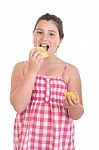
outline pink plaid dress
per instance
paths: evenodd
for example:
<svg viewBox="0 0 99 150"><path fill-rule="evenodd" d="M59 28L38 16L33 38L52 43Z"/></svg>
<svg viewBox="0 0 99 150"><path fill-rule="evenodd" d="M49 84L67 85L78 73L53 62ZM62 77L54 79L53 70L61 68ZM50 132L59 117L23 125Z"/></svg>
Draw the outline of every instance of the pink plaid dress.
<svg viewBox="0 0 99 150"><path fill-rule="evenodd" d="M42 75L37 75L35 83L33 89L30 102L25 111L21 113L16 115L16 117L14 127L14 150L74 150L74 126L73 119L69 118L67 110L65 109L63 105L64 97L64 91L68 90L67 89L67 86L64 81L63 78L58 77L54 77ZM65 69L63 70L66 70L66 66Z"/></svg>

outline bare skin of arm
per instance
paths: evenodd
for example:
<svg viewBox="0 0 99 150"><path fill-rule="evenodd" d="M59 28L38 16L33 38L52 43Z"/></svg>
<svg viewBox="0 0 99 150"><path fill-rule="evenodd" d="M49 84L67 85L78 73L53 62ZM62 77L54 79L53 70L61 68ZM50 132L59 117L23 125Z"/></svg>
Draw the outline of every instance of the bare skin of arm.
<svg viewBox="0 0 99 150"><path fill-rule="evenodd" d="M31 50L29 56L28 67L27 67L25 72L24 67L24 66L23 62L19 63L16 64L13 70L11 80L11 86L10 99L11 103L16 111L16 112L20 113L20 112L24 111L28 104L29 104L32 92L33 87L36 77L37 74L43 61L43 59L41 55L39 54L40 53L34 50Z"/></svg>
<svg viewBox="0 0 99 150"><path fill-rule="evenodd" d="M77 94L78 98L76 101L73 101L69 98L71 97L66 97L65 99L65 103L64 103L66 108L68 109L68 113L71 118L75 120L79 119L83 114L84 112L83 104L82 99L82 92L81 85L81 81L78 69L74 66L73 65L69 65L68 68L67 73L68 71L69 78L68 87L68 91L72 92L71 91Z"/></svg>

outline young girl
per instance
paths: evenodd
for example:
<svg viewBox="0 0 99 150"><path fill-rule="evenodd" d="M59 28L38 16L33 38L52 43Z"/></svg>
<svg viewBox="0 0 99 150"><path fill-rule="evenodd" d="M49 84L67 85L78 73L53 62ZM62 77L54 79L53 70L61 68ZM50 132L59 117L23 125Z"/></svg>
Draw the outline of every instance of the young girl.
<svg viewBox="0 0 99 150"><path fill-rule="evenodd" d="M34 48L30 51L29 55L29 59L26 61L20 62L16 64L12 72L11 85L10 101L17 113L15 120L14 129L14 150L75 150L74 141L74 125L73 120L78 119L82 116L84 111L82 102L81 81L78 69L73 65L63 61L56 56L57 49L60 45L64 36L62 22L57 16L46 13L38 19L33 32L33 36ZM70 96L64 96L65 91L75 92L77 95L77 100L73 101ZM44 58L40 51L37 51L37 47L43 47L46 51L48 53L48 57Z"/></svg>

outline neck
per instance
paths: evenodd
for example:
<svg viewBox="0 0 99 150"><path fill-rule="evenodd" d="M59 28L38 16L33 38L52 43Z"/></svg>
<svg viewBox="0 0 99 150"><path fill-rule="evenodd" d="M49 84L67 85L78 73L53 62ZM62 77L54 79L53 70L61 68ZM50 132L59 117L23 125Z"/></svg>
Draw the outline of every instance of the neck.
<svg viewBox="0 0 99 150"><path fill-rule="evenodd" d="M45 63L49 62L47 63L52 62L56 60L57 60L57 56L55 55L51 56L50 56L44 59L44 63Z"/></svg>

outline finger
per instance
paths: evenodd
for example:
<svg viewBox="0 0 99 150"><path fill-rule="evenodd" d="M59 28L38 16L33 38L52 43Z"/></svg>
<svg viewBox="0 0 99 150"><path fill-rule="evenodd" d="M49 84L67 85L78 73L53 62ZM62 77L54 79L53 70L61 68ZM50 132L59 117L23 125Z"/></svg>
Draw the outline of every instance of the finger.
<svg viewBox="0 0 99 150"><path fill-rule="evenodd" d="M32 49L31 50L29 54L29 57L32 57L34 52L37 50L34 48Z"/></svg>
<svg viewBox="0 0 99 150"><path fill-rule="evenodd" d="M79 103L79 100L72 100L73 104L76 105Z"/></svg>
<svg viewBox="0 0 99 150"><path fill-rule="evenodd" d="M32 58L34 60L38 58L39 52L35 51L37 50L32 50L30 53L29 58L31 59Z"/></svg>
<svg viewBox="0 0 99 150"><path fill-rule="evenodd" d="M68 105L71 107L75 106L74 105L74 104L70 97L68 97L67 100Z"/></svg>
<svg viewBox="0 0 99 150"><path fill-rule="evenodd" d="M65 99L64 102L64 107L67 108L69 107L69 104L67 99Z"/></svg>
<svg viewBox="0 0 99 150"><path fill-rule="evenodd" d="M40 58L39 61L40 65L44 60L43 58Z"/></svg>
<svg viewBox="0 0 99 150"><path fill-rule="evenodd" d="M44 60L44 58L42 54L41 53L37 53L37 55L35 57L37 61L42 60Z"/></svg>

